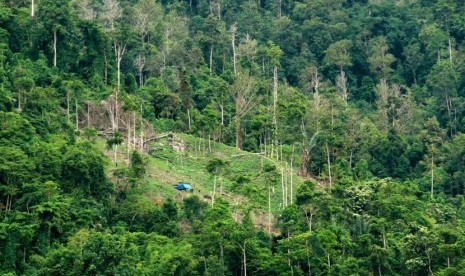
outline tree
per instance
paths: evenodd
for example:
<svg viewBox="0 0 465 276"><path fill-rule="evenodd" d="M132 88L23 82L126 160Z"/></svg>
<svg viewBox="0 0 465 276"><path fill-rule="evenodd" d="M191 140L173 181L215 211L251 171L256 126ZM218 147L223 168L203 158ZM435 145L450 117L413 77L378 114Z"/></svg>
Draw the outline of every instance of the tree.
<svg viewBox="0 0 465 276"><path fill-rule="evenodd" d="M99 17L103 24L107 32L110 36L113 42L113 48L116 61L117 69L117 88L115 92L115 100L116 106L114 110L115 114L110 115L115 117L115 123L113 127L113 131L118 131L118 123L119 119L118 108L118 97L120 92L121 84L121 63L127 49L129 36L123 32L124 26L119 26L118 23L122 16L122 9L119 4L118 0L104 0L103 4L102 11L99 15Z"/></svg>
<svg viewBox="0 0 465 276"><path fill-rule="evenodd" d="M104 199L112 193L112 188L105 174L105 168L106 160L98 150L89 142L85 141L86 142L80 142L75 145L71 146L65 154L63 159L62 172L62 177L67 180L64 183L63 190L67 192L79 191L87 195L92 196L97 199Z"/></svg>
<svg viewBox="0 0 465 276"><path fill-rule="evenodd" d="M266 50L268 56L271 62L270 62L273 67L273 124L274 128L273 133L273 144L277 153L278 151L278 123L277 118L278 96L278 69L280 66L280 58L282 57L283 53L279 46L276 45L272 42L268 42L268 46ZM271 156L273 159L273 148ZM276 158L278 158L278 154L276 154Z"/></svg>
<svg viewBox="0 0 465 276"><path fill-rule="evenodd" d="M427 85L436 100L437 116L442 123L447 125L450 136L454 136L457 131L457 96L459 81L459 76L453 64L447 60L443 60L434 65L427 77Z"/></svg>
<svg viewBox="0 0 465 276"><path fill-rule="evenodd" d="M441 148L445 137L445 130L441 129L439 123L435 117L428 119L425 123L425 130L422 131L420 135L421 135L423 142L426 146L427 150L427 155L430 155L427 158L428 164L430 164L431 178L430 193L430 197L432 201L434 194L434 188L435 174L434 176L435 168L435 162L439 162L438 161L437 151Z"/></svg>
<svg viewBox="0 0 465 276"><path fill-rule="evenodd" d="M241 119L249 113L260 101L260 97L257 93L258 89L257 81L251 76L246 72L238 72L233 83L230 88L229 91L234 101L235 105L235 115L236 137L236 148L241 150L242 144Z"/></svg>
<svg viewBox="0 0 465 276"><path fill-rule="evenodd" d="M59 36L63 37L71 31L73 26L72 22L73 18L73 14L70 5L70 0L43 0L38 10L37 16L44 26L43 27L47 30L51 30L53 34L53 66L56 67L58 60L58 40Z"/></svg>
<svg viewBox="0 0 465 276"><path fill-rule="evenodd" d="M370 64L370 68L372 72L381 77L381 79L386 79L392 71L391 64L395 61L395 57L389 53L388 54L389 46L385 37L381 36L375 38L370 41L370 52L371 54L368 60Z"/></svg>
<svg viewBox="0 0 465 276"><path fill-rule="evenodd" d="M1 193L5 200L5 211L11 211L13 204L13 197L22 191L22 186L23 182L30 178L29 173L34 169L34 164L30 161L25 153L20 149L16 147L6 146L0 146L0 150L2 153L0 157L0 175Z"/></svg>
<svg viewBox="0 0 465 276"><path fill-rule="evenodd" d="M352 65L351 57L349 51L352 46L352 42L348 39L344 39L336 42L330 45L326 51L325 61L330 64L336 65L339 68L340 74L336 79L336 86L341 93L343 98L347 105L348 94L347 79L344 68L348 67Z"/></svg>
<svg viewBox="0 0 465 276"><path fill-rule="evenodd" d="M206 167L207 172L214 176L214 181L212 199L212 207L214 206L216 190L216 184L217 178L221 176L225 171L227 167L228 163L218 158L213 158L213 159L209 161ZM223 193L223 189L221 185L221 193Z"/></svg>

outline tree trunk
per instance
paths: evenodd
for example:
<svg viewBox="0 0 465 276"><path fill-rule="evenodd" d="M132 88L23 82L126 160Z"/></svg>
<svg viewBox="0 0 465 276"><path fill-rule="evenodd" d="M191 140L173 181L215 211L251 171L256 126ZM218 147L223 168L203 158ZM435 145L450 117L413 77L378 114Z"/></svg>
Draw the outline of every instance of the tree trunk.
<svg viewBox="0 0 465 276"><path fill-rule="evenodd" d="M293 162L294 150L294 146L293 144L292 154L290 162L290 200L291 206L293 203Z"/></svg>
<svg viewBox="0 0 465 276"><path fill-rule="evenodd" d="M241 120L239 114L238 115L236 110L235 122L236 124L236 149L242 149L242 135L240 122Z"/></svg>
<svg viewBox="0 0 465 276"><path fill-rule="evenodd" d="M243 258L244 272L244 276L247 276L247 266L246 251L246 241L244 241L242 249L243 253Z"/></svg>
<svg viewBox="0 0 465 276"><path fill-rule="evenodd" d="M210 48L210 54L209 63L210 75L211 77L213 73L212 69L213 63L213 43Z"/></svg>
<svg viewBox="0 0 465 276"><path fill-rule="evenodd" d="M308 270L308 275L310 276L312 275L311 270L310 256L309 252L308 239L306 239L305 242L306 242L306 246L307 260L307 264L309 271Z"/></svg>
<svg viewBox="0 0 465 276"><path fill-rule="evenodd" d="M130 147L131 135L131 131L130 118L128 118L127 133L127 142L126 146L127 150L127 167L129 167L130 159Z"/></svg>
<svg viewBox="0 0 465 276"><path fill-rule="evenodd" d="M223 103L220 104L221 114L221 121L219 142L222 142L223 133L224 129L224 107Z"/></svg>
<svg viewBox="0 0 465 276"><path fill-rule="evenodd" d="M278 130L277 117L277 111L278 91L278 68L275 66L273 69L273 116L274 136L274 148L275 146L277 153L276 152L277 159L279 155L278 152L278 143L277 134ZM273 157L273 152L272 155Z"/></svg>
<svg viewBox="0 0 465 276"><path fill-rule="evenodd" d="M76 130L79 130L79 121L78 106L78 101L76 97L75 99L75 118Z"/></svg>
<svg viewBox="0 0 465 276"><path fill-rule="evenodd" d="M332 183L331 166L330 155L329 146L327 142L326 143L326 148L327 158L328 172L329 176L330 190L332 187Z"/></svg>
<svg viewBox="0 0 465 276"><path fill-rule="evenodd" d="M282 197L282 206L284 210L285 204L285 194L284 179L284 169L281 169L281 175Z"/></svg>
<svg viewBox="0 0 465 276"><path fill-rule="evenodd" d="M236 56L235 39L237 29L235 25L234 24L231 28L232 36L232 40L233 58L233 63L234 75L238 74L237 73L236 64Z"/></svg>
<svg viewBox="0 0 465 276"><path fill-rule="evenodd" d="M104 50L104 81L107 86L108 84L108 62L106 54L106 50Z"/></svg>
<svg viewBox="0 0 465 276"><path fill-rule="evenodd" d="M433 200L434 194L434 157L432 154L431 161L431 192L430 196L431 200Z"/></svg>
<svg viewBox="0 0 465 276"><path fill-rule="evenodd" d="M271 239L271 222L272 224L271 217L271 188L269 185L268 190L268 232L270 236Z"/></svg>
<svg viewBox="0 0 465 276"><path fill-rule="evenodd" d="M36 1L32 0L31 3L31 17L34 17L35 15L35 4L34 6L35 2Z"/></svg>
<svg viewBox="0 0 465 276"><path fill-rule="evenodd" d="M71 92L67 91L66 94L67 110L66 108L67 118L68 124L70 121L70 96L71 98L70 93Z"/></svg>
<svg viewBox="0 0 465 276"><path fill-rule="evenodd" d="M18 93L18 111L21 112L21 90L19 90Z"/></svg>
<svg viewBox="0 0 465 276"><path fill-rule="evenodd" d="M58 29L54 28L53 33L54 38L53 43L53 49L54 53L53 66L56 67L57 65L57 30Z"/></svg>
<svg viewBox="0 0 465 276"><path fill-rule="evenodd" d="M448 41L449 43L449 48L448 46L449 50L449 58L451 63L453 62L452 53L452 46L451 39L450 37Z"/></svg>

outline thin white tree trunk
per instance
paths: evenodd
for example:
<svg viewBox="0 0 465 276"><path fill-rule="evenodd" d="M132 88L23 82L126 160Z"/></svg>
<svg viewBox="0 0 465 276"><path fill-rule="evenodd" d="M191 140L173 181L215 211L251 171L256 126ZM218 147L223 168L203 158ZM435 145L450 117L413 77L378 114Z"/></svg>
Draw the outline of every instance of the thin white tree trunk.
<svg viewBox="0 0 465 276"><path fill-rule="evenodd" d="M75 100L75 118L76 130L79 130L79 118L78 101L76 97Z"/></svg>
<svg viewBox="0 0 465 276"><path fill-rule="evenodd" d="M33 0L31 2L31 17L34 17L35 15L35 1Z"/></svg>
<svg viewBox="0 0 465 276"><path fill-rule="evenodd" d="M135 150L136 146L136 114L134 110L133 112L133 150Z"/></svg>
<svg viewBox="0 0 465 276"><path fill-rule="evenodd" d="M432 154L431 161L431 193L430 195L431 201L434 197L434 157Z"/></svg>
<svg viewBox="0 0 465 276"><path fill-rule="evenodd" d="M326 141L326 146L327 160L328 170L330 186L330 190L332 187L332 183L331 166L330 155L328 143Z"/></svg>
<svg viewBox="0 0 465 276"><path fill-rule="evenodd" d="M66 95L67 107L67 111L66 109L67 115L68 124L70 121L70 93L71 92L67 91Z"/></svg>
<svg viewBox="0 0 465 276"><path fill-rule="evenodd" d="M282 192L282 206L284 210L285 204L285 194L284 179L284 169L281 169L281 176Z"/></svg>
<svg viewBox="0 0 465 276"><path fill-rule="evenodd" d="M235 43L235 39L237 28L235 24L231 27L231 31L232 35L231 34L232 40L233 58L233 63L234 75L238 74L237 73L236 64L236 52Z"/></svg>
<svg viewBox="0 0 465 276"><path fill-rule="evenodd" d="M18 111L21 112L21 90L19 90L18 93Z"/></svg>
<svg viewBox="0 0 465 276"><path fill-rule="evenodd" d="M127 135L127 146L126 144L127 152L127 167L129 167L130 159L130 147L131 135L131 131L130 118L128 118Z"/></svg>
<svg viewBox="0 0 465 276"><path fill-rule="evenodd" d="M213 45L211 45L210 50L209 66L210 74L211 76L213 73L213 68L212 70L213 62Z"/></svg>
<svg viewBox="0 0 465 276"><path fill-rule="evenodd" d="M284 173L284 177L285 193L285 206L288 206L288 182L287 177ZM285 174L288 170L288 166L286 161L285 170Z"/></svg>
<svg viewBox="0 0 465 276"><path fill-rule="evenodd" d="M294 149L295 149L293 144L292 154L290 164L290 200L291 206L293 203L293 163Z"/></svg>
<svg viewBox="0 0 465 276"><path fill-rule="evenodd" d="M54 58L53 63L55 68L57 65L57 32L56 28L54 28L53 33L54 38L53 43Z"/></svg>
<svg viewBox="0 0 465 276"><path fill-rule="evenodd" d="M276 155L278 159L279 154L278 153L278 147L277 134L278 130L277 115L277 111L278 91L278 68L275 66L273 69L273 116L274 136L274 148L276 148ZM272 155L273 157L273 152Z"/></svg>
<svg viewBox="0 0 465 276"><path fill-rule="evenodd" d="M452 46L451 39L450 37L448 41L449 43L449 48L448 46L449 50L449 58L451 63L453 62L452 51Z"/></svg>
<svg viewBox="0 0 465 276"><path fill-rule="evenodd" d="M271 188L269 185L268 190L268 232L271 238L271 227L272 223L271 214Z"/></svg>

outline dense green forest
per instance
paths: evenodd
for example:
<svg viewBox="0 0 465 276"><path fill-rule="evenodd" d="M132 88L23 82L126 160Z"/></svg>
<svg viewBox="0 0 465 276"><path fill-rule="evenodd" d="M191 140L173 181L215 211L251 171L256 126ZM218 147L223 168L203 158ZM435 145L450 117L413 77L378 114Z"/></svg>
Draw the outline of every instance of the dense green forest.
<svg viewBox="0 0 465 276"><path fill-rule="evenodd" d="M0 0L0 275L465 275L465 4L457 0L27 0ZM188 179L194 186L194 192L177 192L171 185Z"/></svg>

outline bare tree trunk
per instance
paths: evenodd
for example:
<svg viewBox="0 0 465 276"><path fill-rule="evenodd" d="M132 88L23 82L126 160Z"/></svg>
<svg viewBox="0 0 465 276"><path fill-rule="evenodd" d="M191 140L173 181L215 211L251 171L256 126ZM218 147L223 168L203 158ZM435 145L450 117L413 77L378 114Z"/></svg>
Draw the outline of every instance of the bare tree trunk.
<svg viewBox="0 0 465 276"><path fill-rule="evenodd" d="M127 142L126 146L127 150L127 167L129 167L130 159L130 147L131 135L131 131L130 118L128 118L127 133Z"/></svg>
<svg viewBox="0 0 465 276"><path fill-rule="evenodd" d="M53 43L53 49L54 53L53 66L56 67L57 65L57 30L58 29L54 28L53 33L54 38Z"/></svg>
<svg viewBox="0 0 465 276"><path fill-rule="evenodd" d="M242 135L240 123L241 120L239 114L236 113L235 119L236 125L236 149L242 149Z"/></svg>
<svg viewBox="0 0 465 276"><path fill-rule="evenodd" d="M36 1L32 0L31 3L31 17L34 17L35 15L35 4L34 6L35 2Z"/></svg>
<svg viewBox="0 0 465 276"><path fill-rule="evenodd" d="M210 56L209 61L210 77L213 73L212 69L213 63L213 43L210 48Z"/></svg>
<svg viewBox="0 0 465 276"><path fill-rule="evenodd" d="M233 51L233 63L234 75L238 74L237 73L236 64L236 53L235 42L235 38L237 30L236 24L234 24L231 28L232 47Z"/></svg>
<svg viewBox="0 0 465 276"><path fill-rule="evenodd" d="M281 178L282 194L282 206L284 210L285 204L285 194L284 179L284 169L281 169Z"/></svg>
<svg viewBox="0 0 465 276"><path fill-rule="evenodd" d="M432 201L434 197L434 157L432 154L431 159L431 192L430 197Z"/></svg>
<svg viewBox="0 0 465 276"><path fill-rule="evenodd" d="M271 214L271 188L269 185L268 190L268 232L271 238L271 227L272 223Z"/></svg>
<svg viewBox="0 0 465 276"><path fill-rule="evenodd" d="M125 53L127 44L122 45L116 42L114 42L114 48L117 64L117 89L115 97L116 105L115 111L115 115L116 131L118 130L119 124L118 103L118 97L121 87L121 65L122 59Z"/></svg>
<svg viewBox="0 0 465 276"><path fill-rule="evenodd" d="M273 118L274 134L273 132L274 138L274 148L275 146L277 152L276 154L278 159L279 154L278 153L278 143L277 134L278 130L277 115L277 111L278 91L278 68L275 66L273 69ZM272 155L273 157L273 153L272 151Z"/></svg>
<svg viewBox="0 0 465 276"><path fill-rule="evenodd" d="M292 154L290 164L290 200L291 206L293 203L293 161L295 147L294 149L294 143L293 145Z"/></svg>
<svg viewBox="0 0 465 276"><path fill-rule="evenodd" d="M19 90L18 93L18 111L21 112L21 90Z"/></svg>
<svg viewBox="0 0 465 276"><path fill-rule="evenodd" d="M77 98L75 98L75 118L76 130L79 130L79 117L78 102Z"/></svg>
<svg viewBox="0 0 465 276"><path fill-rule="evenodd" d="M329 146L327 142L326 143L326 148L327 158L328 170L330 186L330 190L332 187L332 183L331 166L330 155Z"/></svg>
<svg viewBox="0 0 465 276"><path fill-rule="evenodd" d="M143 150L143 146L144 142L143 139L144 135L143 130L143 122L142 113L143 115L142 103L140 107L141 108L140 121L140 151L142 154Z"/></svg>
<svg viewBox="0 0 465 276"><path fill-rule="evenodd" d="M108 85L108 62L106 54L106 50L104 50L104 62L105 66L104 71L104 80L106 85Z"/></svg>
<svg viewBox="0 0 465 276"><path fill-rule="evenodd" d="M220 107L221 111L221 120L220 133L219 142L222 142L223 133L224 129L224 105L221 101Z"/></svg>
<svg viewBox="0 0 465 276"><path fill-rule="evenodd" d="M286 177L285 173L287 173L288 169L287 161L286 163L284 173L284 179L285 195L285 206L288 206L288 186L287 175Z"/></svg>
<svg viewBox="0 0 465 276"><path fill-rule="evenodd" d="M452 46L451 39L450 36L448 41L449 43L449 48L448 46L449 50L449 58L451 63L453 62L452 53Z"/></svg>
<svg viewBox="0 0 465 276"><path fill-rule="evenodd" d="M70 93L69 91L66 91L66 96L67 108L66 113L67 111L67 118L69 124L70 121L70 96L71 98Z"/></svg>
<svg viewBox="0 0 465 276"><path fill-rule="evenodd" d="M137 112L133 111L133 150L137 149L136 148L136 113Z"/></svg>

